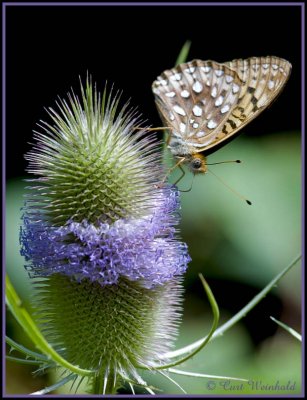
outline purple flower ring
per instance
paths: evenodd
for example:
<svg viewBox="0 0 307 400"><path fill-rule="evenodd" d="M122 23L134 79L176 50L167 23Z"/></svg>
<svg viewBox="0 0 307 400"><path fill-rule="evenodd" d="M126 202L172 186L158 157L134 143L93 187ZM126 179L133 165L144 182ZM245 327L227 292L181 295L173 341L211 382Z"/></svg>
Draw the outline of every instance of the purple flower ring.
<svg viewBox="0 0 307 400"><path fill-rule="evenodd" d="M70 220L63 227L51 226L46 222L34 220L26 211L24 215L24 225L21 229L22 254L29 263L26 267L32 277L43 276L49 276L55 273L61 273L80 281L88 279L92 282L97 282L102 286L116 284L122 276L132 281L138 281L145 288L151 288L169 281L175 276L180 276L186 271L187 265L190 260L186 244L179 241L176 237L176 226L179 221L179 194L177 188L170 186L166 186L158 188L153 207L144 217L120 219L111 224L103 222L94 224L87 221L77 222Z"/></svg>

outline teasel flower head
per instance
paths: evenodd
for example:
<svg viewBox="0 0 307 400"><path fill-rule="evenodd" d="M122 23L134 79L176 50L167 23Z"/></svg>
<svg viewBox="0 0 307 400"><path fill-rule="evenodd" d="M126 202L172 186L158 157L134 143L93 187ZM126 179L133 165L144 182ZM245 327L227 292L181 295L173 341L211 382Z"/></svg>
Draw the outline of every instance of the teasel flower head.
<svg viewBox="0 0 307 400"><path fill-rule="evenodd" d="M20 234L21 252L26 260L26 267L35 285L34 300L42 330L52 346L70 362L84 369L94 370L91 393L114 393L123 382L145 385L137 368L151 369L162 363L162 355L173 346L180 320L182 301L182 277L190 260L186 245L179 240L177 230L179 219L179 193L175 187L162 183L165 172L162 166L159 148L154 136L145 128L139 129L141 121L135 111L129 111L126 105L119 110L119 95L108 94L106 88L101 97L88 79L84 90L81 84L81 100L73 93L57 104L58 110L49 109L50 123L40 122L40 132L35 133L36 144L26 157L29 162L29 172L36 177L30 180L29 192L23 210L23 222Z"/></svg>

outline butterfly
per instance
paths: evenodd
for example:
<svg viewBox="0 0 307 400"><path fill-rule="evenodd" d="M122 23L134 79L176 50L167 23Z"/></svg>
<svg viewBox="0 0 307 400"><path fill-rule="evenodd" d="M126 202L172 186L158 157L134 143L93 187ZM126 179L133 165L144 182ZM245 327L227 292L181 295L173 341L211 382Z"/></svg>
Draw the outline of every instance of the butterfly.
<svg viewBox="0 0 307 400"><path fill-rule="evenodd" d="M153 83L152 88L159 113L164 124L170 132L168 147L175 158L179 160L176 165L187 164L193 173L205 173L207 169L206 156L218 149L234 138L237 133L273 102L283 89L291 73L291 64L284 59L272 56L265 57L253 57L246 59L236 59L230 62L220 63L210 60L206 61L196 60L181 64L174 68L163 72Z"/></svg>

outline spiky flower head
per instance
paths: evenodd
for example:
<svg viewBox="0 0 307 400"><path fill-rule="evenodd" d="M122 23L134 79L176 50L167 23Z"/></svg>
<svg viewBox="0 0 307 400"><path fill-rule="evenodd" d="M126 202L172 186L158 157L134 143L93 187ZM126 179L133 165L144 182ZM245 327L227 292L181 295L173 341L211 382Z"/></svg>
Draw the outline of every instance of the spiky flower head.
<svg viewBox="0 0 307 400"><path fill-rule="evenodd" d="M181 278L189 261L186 245L178 240L177 235L179 201L177 189L160 183L164 174L156 140L144 129L136 129L141 123L139 117L124 106L118 113L119 95L108 96L105 89L102 98L87 80L86 90L81 87L82 101L74 94L69 95L69 102L61 100L56 111L48 109L54 124L42 122L40 126L44 131L35 133L36 143L27 157L30 163L29 172L39 176L32 180L24 211L21 235L22 253L25 257L30 276L38 280L36 302L46 335L68 360L84 368L99 371L96 375L112 386L113 392L121 379L132 378L135 382L144 383L136 371L139 366L151 368L158 363L161 356L173 343L177 330L181 306Z"/></svg>

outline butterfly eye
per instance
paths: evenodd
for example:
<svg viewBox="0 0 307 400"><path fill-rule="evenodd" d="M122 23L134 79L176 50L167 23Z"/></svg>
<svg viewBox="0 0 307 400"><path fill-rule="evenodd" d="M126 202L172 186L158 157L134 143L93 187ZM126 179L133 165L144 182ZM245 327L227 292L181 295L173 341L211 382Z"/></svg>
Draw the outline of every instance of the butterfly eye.
<svg viewBox="0 0 307 400"><path fill-rule="evenodd" d="M192 168L196 170L201 168L203 163L201 159L195 158L195 160L194 158L192 162L191 165L192 163Z"/></svg>

